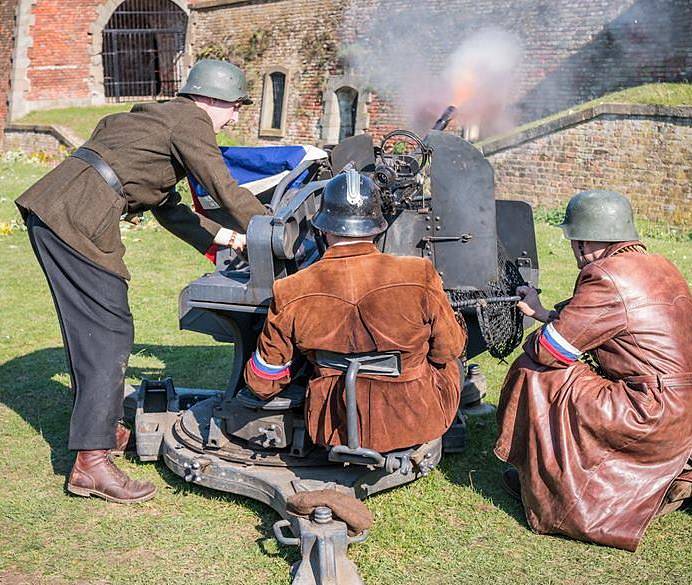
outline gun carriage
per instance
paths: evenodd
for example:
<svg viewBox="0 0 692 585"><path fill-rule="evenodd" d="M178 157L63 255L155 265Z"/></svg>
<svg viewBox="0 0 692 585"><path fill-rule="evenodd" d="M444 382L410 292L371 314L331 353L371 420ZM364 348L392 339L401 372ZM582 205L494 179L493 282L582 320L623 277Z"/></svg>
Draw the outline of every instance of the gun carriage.
<svg viewBox="0 0 692 585"><path fill-rule="evenodd" d="M313 264L323 252L310 224L326 181L348 167L370 175L381 188L383 207L389 226L377 243L382 252L428 258L440 274L453 307L469 329L467 360L487 350L496 357L505 357L520 343L523 331L522 318L516 307L515 287L525 282L537 283L538 265L531 207L524 202L495 200L492 167L477 148L457 136L443 131L453 112L446 113L424 139L402 129L389 133L377 147L367 134L350 138L330 150L328 160L303 162L286 175L277 186L262 195L272 214L253 218L248 229L246 259L227 250L217 255L216 269L189 284L181 293L179 305L180 326L234 345L226 391L176 391L171 381L146 382L130 398L139 458L150 461L161 458L173 472L196 484L257 499L271 506L282 516L273 529L282 544L301 546L302 561L294 568L294 583L362 583L346 552L348 544L364 540L367 534L348 536L345 523L332 518L330 509L318 508L310 519L288 513L285 500L298 492L332 488L360 499L427 475L442 458L443 438L395 453L380 453L360 446L356 422L355 384L358 373L399 374L396 354L349 356L321 355L317 358L344 372L349 445L327 449L312 444L305 430L303 407L309 364L305 364L286 391L267 402L259 399L243 385L243 366L253 350L271 300L273 282ZM462 450L465 434L464 418L460 415L443 443L448 450Z"/></svg>

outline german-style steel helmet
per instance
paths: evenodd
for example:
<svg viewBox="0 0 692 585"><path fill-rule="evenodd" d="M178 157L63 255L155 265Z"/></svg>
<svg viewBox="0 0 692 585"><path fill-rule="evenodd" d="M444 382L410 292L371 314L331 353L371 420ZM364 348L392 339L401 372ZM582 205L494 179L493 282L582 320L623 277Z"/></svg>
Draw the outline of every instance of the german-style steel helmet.
<svg viewBox="0 0 692 585"><path fill-rule="evenodd" d="M617 192L601 190L592 190L578 193L571 198L568 204L563 222L557 226L562 228L566 238L572 240L608 242L617 242L638 240L639 236L634 225L633 211L629 200Z"/></svg>
<svg viewBox="0 0 692 585"><path fill-rule="evenodd" d="M253 103L248 96L246 77L242 70L234 64L225 61L208 59L201 59L193 66L188 75L185 85L179 90L179 94L195 95L204 96L229 102L241 101L245 105Z"/></svg>
<svg viewBox="0 0 692 585"><path fill-rule="evenodd" d="M381 233L387 229L388 225L382 213L379 192L378 188L372 179L353 170L349 170L339 174L330 180L324 188L319 210L312 219L312 223L315 228L323 232L341 236L356 237L370 237Z"/></svg>

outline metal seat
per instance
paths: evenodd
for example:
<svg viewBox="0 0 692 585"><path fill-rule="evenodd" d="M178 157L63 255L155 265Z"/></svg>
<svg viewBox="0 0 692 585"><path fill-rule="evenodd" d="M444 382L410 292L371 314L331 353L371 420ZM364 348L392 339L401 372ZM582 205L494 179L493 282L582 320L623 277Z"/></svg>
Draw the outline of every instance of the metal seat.
<svg viewBox="0 0 692 585"><path fill-rule="evenodd" d="M332 447L329 452L329 461L355 464L376 467L384 467L386 462L385 456L375 450L361 447L358 426L356 384L358 375L376 375L398 377L401 373L401 355L398 351L345 354L319 350L316 354L316 364L321 367L332 368L345 373L345 395L347 411L347 446L341 445Z"/></svg>

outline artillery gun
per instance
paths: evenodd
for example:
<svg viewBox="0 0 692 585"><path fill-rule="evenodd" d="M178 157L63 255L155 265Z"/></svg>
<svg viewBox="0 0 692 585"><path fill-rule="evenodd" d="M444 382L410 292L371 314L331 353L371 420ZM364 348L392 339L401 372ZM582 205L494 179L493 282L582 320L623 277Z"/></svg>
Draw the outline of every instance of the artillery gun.
<svg viewBox="0 0 692 585"><path fill-rule="evenodd" d="M240 258L227 251L217 255L216 270L192 282L180 293L179 312L181 328L206 334L235 346L226 391L177 391L170 380L145 382L130 398L139 457L147 462L161 458L172 471L192 483L257 499L274 508L282 517L273 527L279 543L300 546L302 560L294 566L293 584L356 584L362 582L346 553L349 544L366 539L367 533L349 537L345 523L333 518L329 508L318 508L310 519L288 513L287 498L299 492L331 488L360 499L426 476L439 463L443 450L461 450L466 433L461 414L446 437L402 451L382 454L359 445L355 383L358 372L398 376L397 355L346 356L321 355L317 358L346 373L345 400L347 407L348 445L328 449L312 444L305 428L303 409L308 372L307 364L283 393L265 402L244 387L242 370L253 350L271 300L273 282L314 263L323 252L310 224L326 181L347 166L371 175L382 191L383 207L389 226L377 243L383 252L429 258L440 275L458 317L466 322L469 332L468 359L486 350L499 358L508 355L522 339L522 318L516 307L515 287L527 281L537 283L538 267L531 206L519 201L495 201L493 174L490 164L474 146L453 134L432 130L424 139L400 129L386 136L377 147L367 134L349 138L330 150L329 160L304 162L287 174L276 187L263 195L272 214L252 218L247 233L247 258Z"/></svg>

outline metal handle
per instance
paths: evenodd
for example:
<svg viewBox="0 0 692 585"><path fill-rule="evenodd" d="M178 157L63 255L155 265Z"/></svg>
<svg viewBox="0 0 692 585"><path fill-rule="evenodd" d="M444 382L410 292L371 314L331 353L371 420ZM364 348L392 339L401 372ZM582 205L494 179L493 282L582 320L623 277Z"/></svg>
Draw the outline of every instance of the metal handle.
<svg viewBox="0 0 692 585"><path fill-rule="evenodd" d="M359 360L352 360L348 367L345 378L345 388L347 412L347 424L348 446L350 449L355 450L360 448L360 440L358 428L357 402L356 399L356 386L358 373L360 366Z"/></svg>
<svg viewBox="0 0 692 585"><path fill-rule="evenodd" d="M364 542L368 537L369 533L368 530L363 530L362 532L352 537L348 537L348 544L355 544Z"/></svg>
<svg viewBox="0 0 692 585"><path fill-rule="evenodd" d="M278 521L273 524L273 530L275 537L280 544L287 546L300 546L300 539L293 537L288 537L283 534L282 529L285 527L290 527L291 525L290 521L283 519Z"/></svg>

